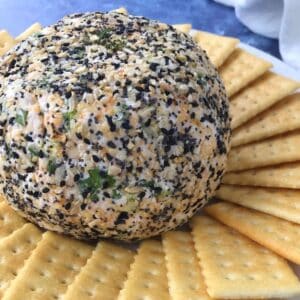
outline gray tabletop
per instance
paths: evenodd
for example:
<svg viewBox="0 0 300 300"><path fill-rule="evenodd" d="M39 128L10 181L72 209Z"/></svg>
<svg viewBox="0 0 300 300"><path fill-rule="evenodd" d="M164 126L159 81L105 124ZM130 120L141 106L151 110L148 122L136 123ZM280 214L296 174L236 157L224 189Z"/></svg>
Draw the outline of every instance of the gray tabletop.
<svg viewBox="0 0 300 300"><path fill-rule="evenodd" d="M191 23L195 29L200 29L220 34L233 36L238 38L243 42L269 53L277 57L280 57L277 40L266 38L253 33L240 23L235 16L233 9L216 3L211 0L108 0L10 0L0 0L0 27L8 30L11 34L16 35L21 32L31 24L38 21L45 26L55 22L65 15L76 12L93 11L108 11L122 6L126 7L131 14L144 16L172 24L177 23Z"/></svg>

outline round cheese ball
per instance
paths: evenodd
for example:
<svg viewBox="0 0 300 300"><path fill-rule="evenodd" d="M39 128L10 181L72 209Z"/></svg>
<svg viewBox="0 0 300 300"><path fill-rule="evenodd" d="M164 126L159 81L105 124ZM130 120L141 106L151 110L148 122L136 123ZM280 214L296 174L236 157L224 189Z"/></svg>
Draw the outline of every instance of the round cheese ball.
<svg viewBox="0 0 300 300"><path fill-rule="evenodd" d="M230 134L230 120L228 112L228 100L220 77L202 49L187 35L179 32L171 26L141 17L126 16L116 12L106 13L95 12L68 16L17 45L0 59L0 187L11 206L29 220L43 228L65 233L81 239L95 239L107 237L123 240L141 239L159 234L183 224L203 206L216 190L224 173Z"/></svg>

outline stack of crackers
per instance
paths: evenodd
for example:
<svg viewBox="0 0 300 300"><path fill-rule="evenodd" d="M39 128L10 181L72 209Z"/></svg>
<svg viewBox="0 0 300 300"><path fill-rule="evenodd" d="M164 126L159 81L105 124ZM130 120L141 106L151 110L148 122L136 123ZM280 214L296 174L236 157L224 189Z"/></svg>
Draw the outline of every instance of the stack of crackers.
<svg viewBox="0 0 300 300"><path fill-rule="evenodd" d="M192 34L193 38L204 49L221 74L230 99L230 110L232 118L232 149L229 155L228 171L217 194L218 202L204 209L205 215L194 217L190 223L191 231L174 231L166 233L157 240L152 239L141 242L136 252L116 244L100 241L96 246L50 232L44 232L20 217L0 197L0 298L5 300L44 299L58 299L73 300L80 299L159 300L260 299L300 297L300 282L287 261L300 265L300 94L296 92L300 86L298 82L271 72L272 64L238 48L238 39L223 37L204 32L192 30L189 24L174 25L179 30ZM41 26L37 22L15 39L5 31L0 31L0 55L31 34L40 30ZM123 9L119 9L123 13L128 13Z"/></svg>

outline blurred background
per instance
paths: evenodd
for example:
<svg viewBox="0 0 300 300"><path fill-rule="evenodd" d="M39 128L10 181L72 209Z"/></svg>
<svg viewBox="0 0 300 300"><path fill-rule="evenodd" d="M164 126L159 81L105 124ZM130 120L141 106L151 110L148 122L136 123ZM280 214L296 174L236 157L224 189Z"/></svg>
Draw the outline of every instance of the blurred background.
<svg viewBox="0 0 300 300"><path fill-rule="evenodd" d="M239 21L236 17L233 8L215 2L211 0L110 0L0 0L0 29L5 29L15 36L17 35L34 22L39 22L44 26L52 24L65 15L71 13L89 11L107 11L124 6L132 15L141 15L164 22L171 24L182 23L192 23L193 28L208 31L219 34L233 36L238 38L245 43L260 49L279 58L280 58L277 39L267 38L252 32Z"/></svg>

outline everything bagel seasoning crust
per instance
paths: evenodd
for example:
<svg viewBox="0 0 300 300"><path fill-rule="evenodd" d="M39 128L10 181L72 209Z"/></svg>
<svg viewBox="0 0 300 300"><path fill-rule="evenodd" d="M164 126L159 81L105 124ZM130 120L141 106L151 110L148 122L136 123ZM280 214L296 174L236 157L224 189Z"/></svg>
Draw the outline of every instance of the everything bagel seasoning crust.
<svg viewBox="0 0 300 300"><path fill-rule="evenodd" d="M56 24L48 27L19 44L0 59L0 183L2 191L11 205L25 217L44 228L72 235L81 239L97 239L101 237L110 237L122 240L142 239L172 229L185 222L204 205L217 188L224 173L230 133L230 121L228 113L228 102L223 85L216 70L209 61L205 53L186 35L177 31L171 26L140 17L126 16L115 12L97 13L69 15Z"/></svg>

